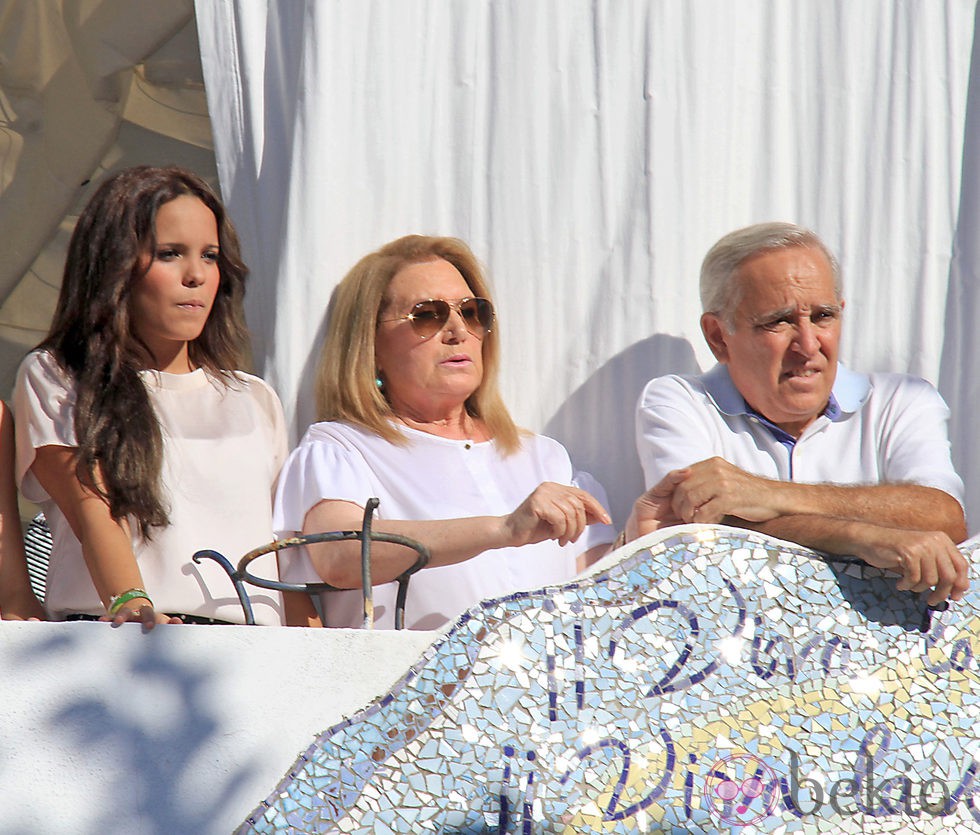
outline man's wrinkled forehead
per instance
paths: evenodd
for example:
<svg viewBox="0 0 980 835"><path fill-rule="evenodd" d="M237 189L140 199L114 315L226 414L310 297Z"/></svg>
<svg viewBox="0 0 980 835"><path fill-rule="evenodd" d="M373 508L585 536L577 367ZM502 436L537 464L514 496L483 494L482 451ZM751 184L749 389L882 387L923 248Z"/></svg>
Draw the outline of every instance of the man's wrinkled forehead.
<svg viewBox="0 0 980 835"><path fill-rule="evenodd" d="M799 276L789 267L796 259L781 256L792 256L798 254L805 257L799 263L806 263L806 259L810 259L829 280L835 300L840 303L842 296L837 264L828 255L827 250L816 244L804 243L787 246L772 247L756 251L741 260L731 273L735 286L740 289L743 277L757 273L760 262L768 265L779 263L780 269L771 273L772 280L783 280L790 283Z"/></svg>
<svg viewBox="0 0 980 835"><path fill-rule="evenodd" d="M832 265L818 246L802 245L801 246L773 248L756 253L742 261L732 275L733 302L732 309L738 309L747 295L768 299L764 307L774 312L782 309L795 310L804 297L811 304L842 306L842 301Z"/></svg>

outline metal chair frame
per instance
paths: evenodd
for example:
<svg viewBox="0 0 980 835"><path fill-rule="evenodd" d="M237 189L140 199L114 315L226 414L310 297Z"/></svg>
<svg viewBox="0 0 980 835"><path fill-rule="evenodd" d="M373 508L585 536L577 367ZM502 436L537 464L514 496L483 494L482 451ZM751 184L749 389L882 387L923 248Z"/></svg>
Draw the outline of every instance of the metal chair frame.
<svg viewBox="0 0 980 835"><path fill-rule="evenodd" d="M430 559L430 552L425 546L415 540L400 535L372 531L373 514L380 501L373 497L366 502L361 530L337 531L303 535L275 541L252 550L241 558L236 569L220 552L208 549L196 552L191 559L197 564L203 559L213 559L229 574L243 608L246 624L255 625L251 602L245 584L282 592L302 592L312 596L325 592L348 590L324 582L295 584L259 577L249 572L248 567L257 557L298 546L327 542L353 540L361 540L361 574L362 578L363 628L374 629L374 609L371 564L371 542L376 541L394 543L415 551L418 555L416 562L394 580L398 585L395 612L395 629L404 629L404 609L411 576L426 566Z"/></svg>

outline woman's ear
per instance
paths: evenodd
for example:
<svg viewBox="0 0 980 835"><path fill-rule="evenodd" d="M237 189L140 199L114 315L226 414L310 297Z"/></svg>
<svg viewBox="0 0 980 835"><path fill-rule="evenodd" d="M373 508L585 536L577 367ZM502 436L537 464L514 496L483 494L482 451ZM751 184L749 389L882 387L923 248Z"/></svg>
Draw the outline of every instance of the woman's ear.
<svg viewBox="0 0 980 835"><path fill-rule="evenodd" d="M703 313L700 322L703 335L716 360L721 363L727 363L729 359L729 352L726 339L728 332L720 317L713 313Z"/></svg>

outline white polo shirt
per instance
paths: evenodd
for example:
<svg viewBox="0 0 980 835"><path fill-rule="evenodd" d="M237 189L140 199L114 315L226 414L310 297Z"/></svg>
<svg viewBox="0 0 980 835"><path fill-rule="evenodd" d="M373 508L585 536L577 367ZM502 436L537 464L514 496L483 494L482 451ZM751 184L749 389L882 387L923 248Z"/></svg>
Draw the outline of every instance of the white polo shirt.
<svg viewBox="0 0 980 835"><path fill-rule="evenodd" d="M963 502L963 482L953 468L947 429L949 410L938 391L928 382L912 376L893 373L859 374L839 364L829 406L795 441L749 407L733 383L725 365L720 364L701 376L666 375L648 382L638 402L636 421L636 440L647 488L657 483L669 472L717 455L747 472L774 479L833 484L911 483L937 488Z"/></svg>

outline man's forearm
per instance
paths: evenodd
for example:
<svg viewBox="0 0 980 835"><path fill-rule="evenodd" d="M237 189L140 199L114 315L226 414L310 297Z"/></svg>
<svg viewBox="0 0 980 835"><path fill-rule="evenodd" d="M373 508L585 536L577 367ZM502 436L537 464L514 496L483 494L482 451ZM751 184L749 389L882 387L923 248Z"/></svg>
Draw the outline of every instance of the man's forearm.
<svg viewBox="0 0 980 835"><path fill-rule="evenodd" d="M748 522L738 519L726 519L729 523L755 530L831 554L857 556L873 566L889 570L901 575L897 588L901 590L928 593L928 603L935 605L949 597L957 600L962 598L969 586L969 566L964 556L944 532L931 530L926 531L883 526L868 522L812 516L785 516L765 522Z"/></svg>
<svg viewBox="0 0 980 835"><path fill-rule="evenodd" d="M758 522L799 515L851 520L894 528L942 532L956 543L966 538L966 527L962 508L953 496L939 489L910 483L892 483L865 485L816 484L775 480L749 473L716 456L668 474L653 490L663 499L669 491L671 507L676 517L684 522L715 523L729 516Z"/></svg>
<svg viewBox="0 0 980 835"><path fill-rule="evenodd" d="M723 520L724 524L753 530L825 553L846 556L859 556L863 548L860 533L870 524L853 520L803 514L783 516L764 522L747 521L736 517L727 517Z"/></svg>
<svg viewBox="0 0 980 835"><path fill-rule="evenodd" d="M806 517L815 517L864 522L887 527L909 530L932 530L945 532L953 542L962 542L967 535L963 510L955 498L938 489L914 484L888 484L861 486L816 485L782 482L779 488L789 499L790 513L785 512L772 522L785 521L786 529L804 531L803 535L819 535L820 522ZM783 538L791 538L772 533Z"/></svg>

